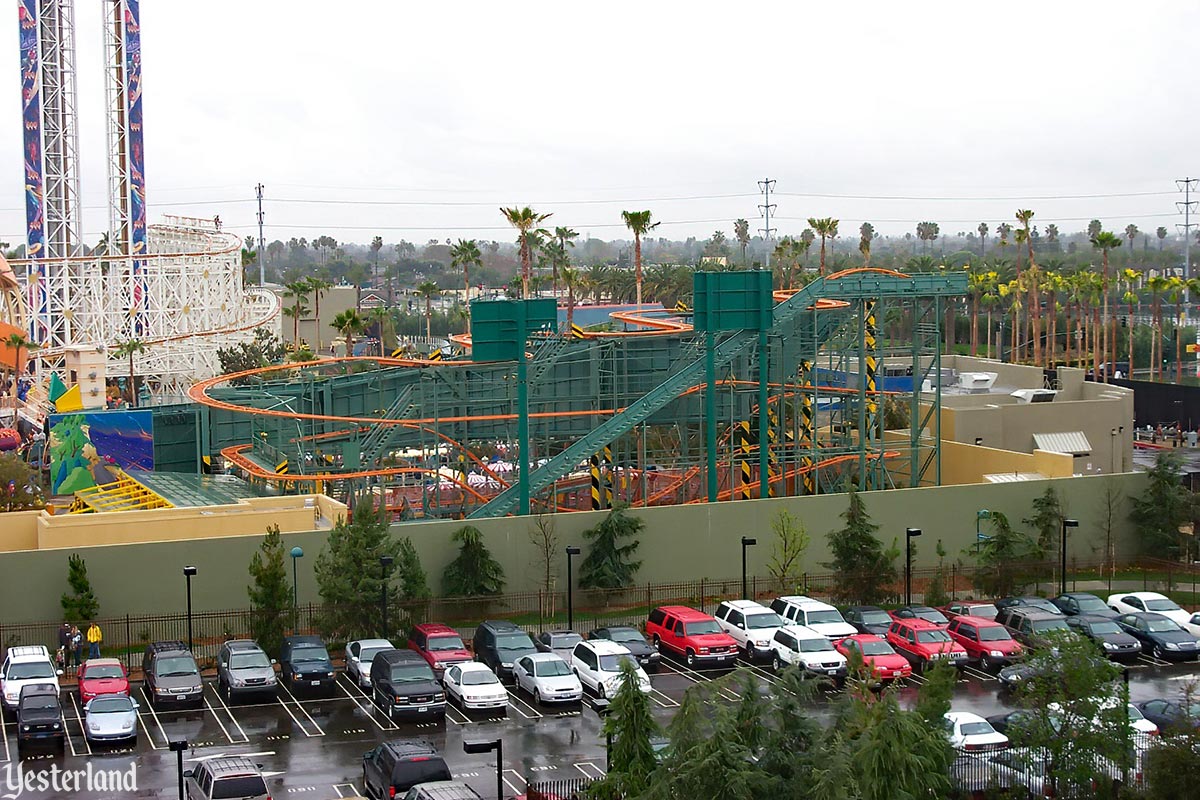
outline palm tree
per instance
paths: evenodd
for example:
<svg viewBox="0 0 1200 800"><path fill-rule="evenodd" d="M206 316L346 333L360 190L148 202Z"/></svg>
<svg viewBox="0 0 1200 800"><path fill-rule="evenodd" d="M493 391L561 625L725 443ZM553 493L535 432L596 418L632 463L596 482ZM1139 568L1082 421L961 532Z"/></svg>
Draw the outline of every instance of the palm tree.
<svg viewBox="0 0 1200 800"><path fill-rule="evenodd" d="M860 238L859 249L864 257L864 267L870 267L871 243L875 236L875 232L872 224L868 222L863 222L860 227Z"/></svg>
<svg viewBox="0 0 1200 800"><path fill-rule="evenodd" d="M633 233L635 240L635 247L636 303L639 310L642 305L642 289L643 277L642 270L641 237L654 228L658 226L659 222L652 222L652 216L649 210L643 211L622 211L622 218L627 228Z"/></svg>
<svg viewBox="0 0 1200 800"><path fill-rule="evenodd" d="M1028 268L1030 272L1027 282L1028 286L1032 343L1032 355L1035 365L1042 365L1041 353L1040 332L1041 322L1039 290L1039 283L1036 264L1034 260L1033 237L1030 227L1031 220L1034 216L1034 211L1026 209L1018 209L1014 215L1021 227L1017 232L1017 243L1025 242L1027 248ZM1018 282L1022 279L1018 258Z"/></svg>
<svg viewBox="0 0 1200 800"><path fill-rule="evenodd" d="M284 309L285 314L293 319L293 343L298 347L299 342L298 327L301 316L308 313L308 308L304 306L311 290L311 285L307 279L286 284L283 296L294 299L290 309Z"/></svg>
<svg viewBox="0 0 1200 800"><path fill-rule="evenodd" d="M981 258L986 254L986 241L989 231L989 225L985 222L981 222L977 229L980 236L981 248Z"/></svg>
<svg viewBox="0 0 1200 800"><path fill-rule="evenodd" d="M314 316L316 320L315 330L316 329L316 352L319 353L321 349L320 301L322 293L332 288L334 284L319 277L310 275L307 279L308 286L313 295L314 303Z"/></svg>
<svg viewBox="0 0 1200 800"><path fill-rule="evenodd" d="M370 309L367 313L364 322L375 325L379 339L379 354L381 358L387 355L386 345L387 337L386 333L392 329L392 314L390 309L381 306Z"/></svg>
<svg viewBox="0 0 1200 800"><path fill-rule="evenodd" d="M588 286L588 281L585 275L580 270L566 265L561 271L559 277L567 292L567 331L569 336L573 323L573 316L577 291L585 290Z"/></svg>
<svg viewBox="0 0 1200 800"><path fill-rule="evenodd" d="M991 273L979 270L971 270L968 265L968 293L971 300L970 323L970 353L973 358L978 355L978 313L981 296L985 293L988 282L988 277Z"/></svg>
<svg viewBox="0 0 1200 800"><path fill-rule="evenodd" d="M749 231L749 222L745 219L737 219L734 223L735 238L739 244L741 249L743 266L746 266L746 251L751 239Z"/></svg>
<svg viewBox="0 0 1200 800"><path fill-rule="evenodd" d="M1101 289L1102 295L1104 328L1101 340L1101 351L1107 361L1109 357L1108 304L1109 286L1109 251L1121 245L1121 239L1114 233L1101 230L1092 240L1093 247L1102 251L1103 269ZM1106 368L1104 382L1108 382L1109 373L1113 370Z"/></svg>
<svg viewBox="0 0 1200 800"><path fill-rule="evenodd" d="M464 301L466 305L468 330L469 330L470 308L470 274L469 270L471 266L482 267L482 256L476 240L468 240L461 239L450 249L451 262L454 267L460 269L463 274L465 290Z"/></svg>
<svg viewBox="0 0 1200 800"><path fill-rule="evenodd" d="M553 246L548 249L548 254L551 260L553 280L553 292L557 297L558 289L559 273L562 268L569 265L570 261L568 248L575 248L573 240L579 236L578 232L568 227L558 226L554 231L552 238Z"/></svg>
<svg viewBox="0 0 1200 800"><path fill-rule="evenodd" d="M1169 280L1169 298L1175 305L1174 337L1176 344L1176 383L1182 383L1182 337L1183 313L1182 304L1187 286L1186 282L1181 278L1172 276Z"/></svg>
<svg viewBox="0 0 1200 800"><path fill-rule="evenodd" d="M839 220L831 218L808 218L807 222L815 233L821 240L820 252L819 275L824 276L826 267L826 241L837 236Z"/></svg>
<svg viewBox="0 0 1200 800"><path fill-rule="evenodd" d="M1156 235L1158 239L1158 249L1160 253L1162 251L1164 242L1168 235L1168 228L1161 226L1156 229Z"/></svg>
<svg viewBox="0 0 1200 800"><path fill-rule="evenodd" d="M440 290L437 284L432 281L425 281L417 287L417 294L425 299L425 311L427 335L427 339L431 339L432 299L440 295Z"/></svg>
<svg viewBox="0 0 1200 800"><path fill-rule="evenodd" d="M15 376L21 373L21 360L22 350L32 351L38 348L36 344L27 339L23 334L14 332L9 335L3 343L8 348L13 350L15 355L13 364L12 375Z"/></svg>
<svg viewBox="0 0 1200 800"><path fill-rule="evenodd" d="M343 335L346 343L346 356L353 356L354 335L360 332L366 327L363 319L356 310L350 309L337 313L329 325Z"/></svg>
<svg viewBox="0 0 1200 800"><path fill-rule="evenodd" d="M1138 227L1134 224L1128 224L1124 230L1124 236L1129 239L1130 250L1129 248L1131 263L1134 256L1134 241L1139 233Z"/></svg>
<svg viewBox="0 0 1200 800"><path fill-rule="evenodd" d="M1151 380L1158 376L1161 380L1161 370L1162 358L1161 354L1162 334L1162 320L1161 299L1163 294L1171 289L1171 280L1163 276L1153 276L1146 281L1146 287L1150 290L1152 299L1153 325L1151 344Z"/></svg>
<svg viewBox="0 0 1200 800"><path fill-rule="evenodd" d="M500 208L500 210L507 222L518 230L518 244L522 270L521 274L522 290L522 298L527 298L529 294L529 282L531 270L532 252L532 243L535 238L540 238L548 235L548 231L540 227L543 222L552 216L552 214L538 214L528 207L516 208Z"/></svg>
<svg viewBox="0 0 1200 800"><path fill-rule="evenodd" d="M118 358L129 357L129 384L132 403L135 409L138 405L138 398L135 381L134 355L146 352L147 347L141 340L135 338L120 342L116 346L114 353Z"/></svg>
<svg viewBox="0 0 1200 800"><path fill-rule="evenodd" d="M1059 230L1056 224L1051 223L1046 226L1046 239L1048 244L1057 245L1059 236Z"/></svg>
<svg viewBox="0 0 1200 800"><path fill-rule="evenodd" d="M378 255L384 244L381 236L375 236L370 245L370 250L373 256L374 266L372 273L372 283L378 276Z"/></svg>

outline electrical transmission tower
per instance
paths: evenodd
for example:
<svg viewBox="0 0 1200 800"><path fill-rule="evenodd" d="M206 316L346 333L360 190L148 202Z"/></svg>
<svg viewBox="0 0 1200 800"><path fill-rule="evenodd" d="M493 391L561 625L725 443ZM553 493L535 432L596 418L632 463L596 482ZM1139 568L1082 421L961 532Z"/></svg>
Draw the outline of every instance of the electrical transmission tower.
<svg viewBox="0 0 1200 800"><path fill-rule="evenodd" d="M764 235L766 245L766 268L770 270L771 240L774 230L770 224L771 213L777 207L770 202L770 195L776 182L774 179L767 178L757 183L764 196L764 203L758 206L760 213L764 218L765 227L758 230Z"/></svg>
<svg viewBox="0 0 1200 800"><path fill-rule="evenodd" d="M1183 277L1186 282L1190 277L1190 246L1191 236L1190 229L1196 226L1190 222L1191 212L1198 202L1190 200L1190 196L1196 189L1196 185L1200 179L1186 177L1176 181L1177 187L1185 194L1185 200L1181 202L1176 202L1177 207L1184 215L1185 221L1181 227L1184 234L1184 268Z"/></svg>

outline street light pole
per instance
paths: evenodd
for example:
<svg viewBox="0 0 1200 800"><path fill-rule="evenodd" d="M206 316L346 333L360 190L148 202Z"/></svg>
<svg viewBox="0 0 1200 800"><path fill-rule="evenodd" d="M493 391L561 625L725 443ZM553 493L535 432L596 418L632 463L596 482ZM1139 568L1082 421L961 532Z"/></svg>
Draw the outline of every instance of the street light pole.
<svg viewBox="0 0 1200 800"><path fill-rule="evenodd" d="M905 550L906 560L905 575L906 601L906 605L912 605L911 578L911 563L912 549L911 539L922 535L922 530L917 528L906 528L906 546Z"/></svg>
<svg viewBox="0 0 1200 800"><path fill-rule="evenodd" d="M299 546L295 546L290 550L290 555L293 561L293 624L292 628L294 633L298 626L298 571L297 567L298 559L304 557L304 550Z"/></svg>
<svg viewBox="0 0 1200 800"><path fill-rule="evenodd" d="M567 626L568 630L573 630L573 584L572 557L581 554L581 549L576 546L566 546L567 573L568 582L567 589L567 615L568 613Z"/></svg>
<svg viewBox="0 0 1200 800"><path fill-rule="evenodd" d="M463 740L463 751L468 754L481 754L495 751L497 760L497 800L503 800L504 793L503 786L503 747L501 737L493 740Z"/></svg>
<svg viewBox="0 0 1200 800"><path fill-rule="evenodd" d="M756 538L743 536L741 537L742 569L741 578L742 576L742 599L748 599L747 576L747 551L748 547L758 544Z"/></svg>
<svg viewBox="0 0 1200 800"><path fill-rule="evenodd" d="M184 753L188 748L188 742L185 738L180 740L170 740L168 744L170 751L177 753L178 793L179 800L185 800L184 787L184 770L183 765L184 757Z"/></svg>
<svg viewBox="0 0 1200 800"><path fill-rule="evenodd" d="M1077 528L1079 524L1078 520L1065 518L1062 521L1061 532L1060 555L1060 595L1066 593L1066 566L1067 558L1066 554L1067 538L1067 528Z"/></svg>
<svg viewBox="0 0 1200 800"><path fill-rule="evenodd" d="M388 620L388 601L387 597L388 575L388 570L392 566L394 559L389 555L380 556L379 561L381 568L381 596L382 618L382 638L389 639Z"/></svg>
<svg viewBox="0 0 1200 800"><path fill-rule="evenodd" d="M191 578L197 574L197 567L190 565L183 567L183 572L185 576L186 582L187 614L188 642L189 651L193 649L193 631L192 608L191 583Z"/></svg>

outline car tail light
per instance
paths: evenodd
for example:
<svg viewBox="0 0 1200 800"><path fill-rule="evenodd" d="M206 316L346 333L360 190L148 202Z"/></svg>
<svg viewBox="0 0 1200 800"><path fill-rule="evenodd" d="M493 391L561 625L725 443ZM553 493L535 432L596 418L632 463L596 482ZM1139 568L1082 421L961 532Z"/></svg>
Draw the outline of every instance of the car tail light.
<svg viewBox="0 0 1200 800"><path fill-rule="evenodd" d="M390 786L392 787L389 787L389 798L395 798L396 796L396 789L394 786Z"/></svg>

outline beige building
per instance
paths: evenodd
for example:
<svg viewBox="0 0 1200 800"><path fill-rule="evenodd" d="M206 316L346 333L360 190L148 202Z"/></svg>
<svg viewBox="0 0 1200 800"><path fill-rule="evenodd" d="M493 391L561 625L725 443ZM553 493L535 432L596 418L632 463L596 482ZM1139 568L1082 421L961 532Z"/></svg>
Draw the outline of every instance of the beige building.
<svg viewBox="0 0 1200 800"><path fill-rule="evenodd" d="M308 310L308 314L301 316L298 328L299 338L320 355L329 355L331 342L336 338L341 337L329 324L341 312L358 308L358 288L350 285L338 285L322 291L320 297L320 320L315 316L316 306L315 298L310 294L304 305ZM282 340L286 343L291 343L294 339L295 326L292 318L282 314ZM276 291L281 297L283 308L287 309L294 303L294 299L284 295L285 289L277 286Z"/></svg>

